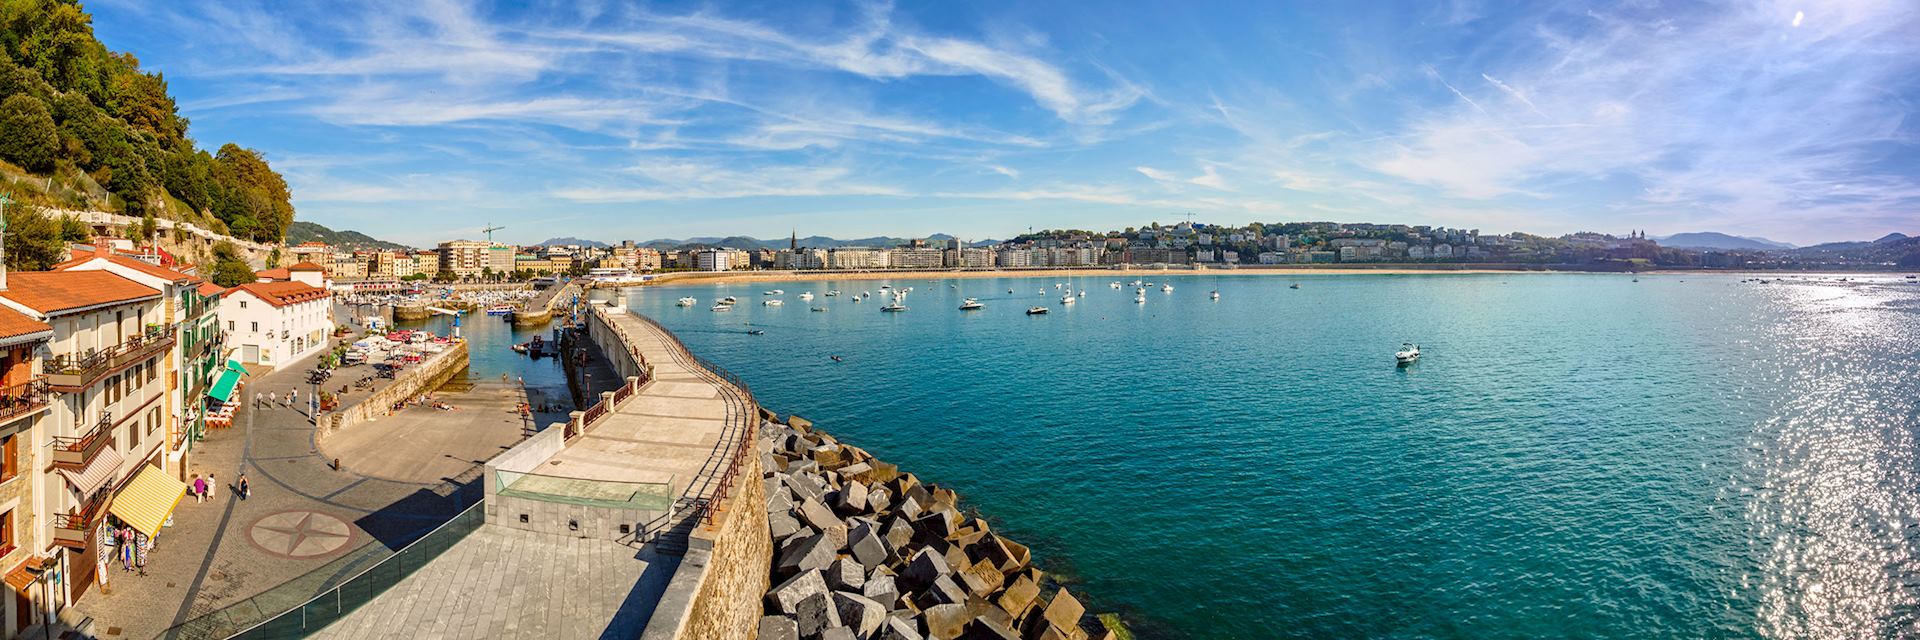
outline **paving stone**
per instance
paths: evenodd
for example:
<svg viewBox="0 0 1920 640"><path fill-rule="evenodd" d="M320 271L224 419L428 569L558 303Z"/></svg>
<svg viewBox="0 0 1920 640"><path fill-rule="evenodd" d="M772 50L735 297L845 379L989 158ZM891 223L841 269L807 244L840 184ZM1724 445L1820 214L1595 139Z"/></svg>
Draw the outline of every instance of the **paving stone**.
<svg viewBox="0 0 1920 640"><path fill-rule="evenodd" d="M843 626L839 619L837 610L833 605L827 592L812 594L796 602L795 615L800 634L804 637L811 638L818 637L830 628Z"/></svg>
<svg viewBox="0 0 1920 640"><path fill-rule="evenodd" d="M794 618L782 615L769 615L761 618L758 628L758 639L763 640L799 640L798 623Z"/></svg>
<svg viewBox="0 0 1920 640"><path fill-rule="evenodd" d="M877 602L862 595L840 591L836 591L833 596L840 620L859 637L864 638L877 631L885 619L887 608Z"/></svg>
<svg viewBox="0 0 1920 640"><path fill-rule="evenodd" d="M837 591L845 591L860 592L865 585L866 579L865 569L856 561L849 558L840 558L833 561L823 573L826 585L830 588Z"/></svg>
<svg viewBox="0 0 1920 640"><path fill-rule="evenodd" d="M811 595L829 593L829 588L821 573L817 571L805 571L772 588L766 595L767 603L780 613L790 615L797 614L797 606L800 601Z"/></svg>

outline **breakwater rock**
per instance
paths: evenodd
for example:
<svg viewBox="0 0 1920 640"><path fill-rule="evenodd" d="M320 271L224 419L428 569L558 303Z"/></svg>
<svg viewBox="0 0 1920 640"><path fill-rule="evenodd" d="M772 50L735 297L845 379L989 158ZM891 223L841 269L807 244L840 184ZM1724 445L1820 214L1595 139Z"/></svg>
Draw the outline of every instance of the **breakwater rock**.
<svg viewBox="0 0 1920 640"><path fill-rule="evenodd" d="M764 421L760 441L769 530L775 547L771 589L766 594L758 637L764 640L812 639L879 640L1026 639L1071 640L1088 639L1086 608L1063 587L1046 597L1047 575L1032 564L1029 548L993 532L985 520L961 513L954 491L922 482L918 478L815 429L805 419L790 417L785 424ZM1101 631L1099 638L1114 638L1113 631Z"/></svg>

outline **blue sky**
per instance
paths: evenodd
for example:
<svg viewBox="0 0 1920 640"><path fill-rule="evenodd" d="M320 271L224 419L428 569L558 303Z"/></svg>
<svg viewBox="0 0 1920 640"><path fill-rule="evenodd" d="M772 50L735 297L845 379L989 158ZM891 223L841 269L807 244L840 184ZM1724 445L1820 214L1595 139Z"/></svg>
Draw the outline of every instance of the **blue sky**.
<svg viewBox="0 0 1920 640"><path fill-rule="evenodd" d="M1222 223L1288 220L1400 222L1540 233L1715 230L1806 244L1920 230L1920 8L1909 0L1814 2L1393 3L935 2L901 4L549 2L168 2L90 1L101 40L164 73L203 147L234 140L264 152L292 184L299 218L417 245L468 235L490 221L508 225L499 238L526 243L564 234L611 240L706 235L927 235L1004 238L1028 227L1110 229L1186 218Z"/></svg>

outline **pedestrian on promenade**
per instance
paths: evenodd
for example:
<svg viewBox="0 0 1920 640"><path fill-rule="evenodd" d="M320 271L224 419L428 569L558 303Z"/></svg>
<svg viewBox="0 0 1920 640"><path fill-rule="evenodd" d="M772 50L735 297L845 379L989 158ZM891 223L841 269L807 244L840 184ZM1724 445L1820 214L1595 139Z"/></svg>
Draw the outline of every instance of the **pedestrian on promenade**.
<svg viewBox="0 0 1920 640"><path fill-rule="evenodd" d="M288 402L289 406L295 406L298 402L298 392L297 388L289 391Z"/></svg>
<svg viewBox="0 0 1920 640"><path fill-rule="evenodd" d="M244 471L240 473L237 482L237 494L242 501L247 500L250 495L250 487L248 479Z"/></svg>
<svg viewBox="0 0 1920 640"><path fill-rule="evenodd" d="M213 473L209 473L206 478L205 492L207 500L211 501L215 499L217 488L217 481Z"/></svg>
<svg viewBox="0 0 1920 640"><path fill-rule="evenodd" d="M269 407L275 404L279 404L278 394L274 391L269 391Z"/></svg>
<svg viewBox="0 0 1920 640"><path fill-rule="evenodd" d="M196 503L201 503L205 501L206 484L206 480L198 475L194 473L190 486L191 491L196 499Z"/></svg>

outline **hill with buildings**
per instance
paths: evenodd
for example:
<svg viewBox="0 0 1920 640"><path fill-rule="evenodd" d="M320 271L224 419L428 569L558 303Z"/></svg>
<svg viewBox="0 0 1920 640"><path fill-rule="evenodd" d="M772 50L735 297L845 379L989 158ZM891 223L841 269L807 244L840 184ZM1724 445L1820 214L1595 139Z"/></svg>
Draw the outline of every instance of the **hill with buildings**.
<svg viewBox="0 0 1920 640"><path fill-rule="evenodd" d="M848 239L840 239L818 235L798 238L759 239L746 236L708 237L694 237L683 239L657 239L639 243L639 246L661 250L720 247L743 249L786 249L792 244L804 248L891 247L908 243L915 239L882 236ZM946 234L934 234L921 239L936 242L953 241L954 236Z"/></svg>
<svg viewBox="0 0 1920 640"><path fill-rule="evenodd" d="M259 152L229 142L211 153L196 146L161 73L145 71L132 53L110 51L93 34L90 15L77 3L55 0L25 0L0 3L0 179L15 200L27 205L70 210L96 210L137 217L148 215L187 222L238 238L278 243L295 215L286 183Z"/></svg>
<svg viewBox="0 0 1920 640"><path fill-rule="evenodd" d="M319 242L351 251L356 250L385 251L412 251L412 247L396 243L380 240L359 232L350 230L336 231L316 223L305 221L295 221L289 225L285 236L287 245L295 245L307 242Z"/></svg>
<svg viewBox="0 0 1920 640"><path fill-rule="evenodd" d="M562 237L551 238L531 246L572 246L592 248L605 248L610 245L602 241L583 239L569 236Z"/></svg>
<svg viewBox="0 0 1920 640"><path fill-rule="evenodd" d="M1760 250L1793 249L1795 245L1769 240L1764 238L1736 236L1717 232L1691 232L1653 238L1663 246L1696 249L1732 250Z"/></svg>

